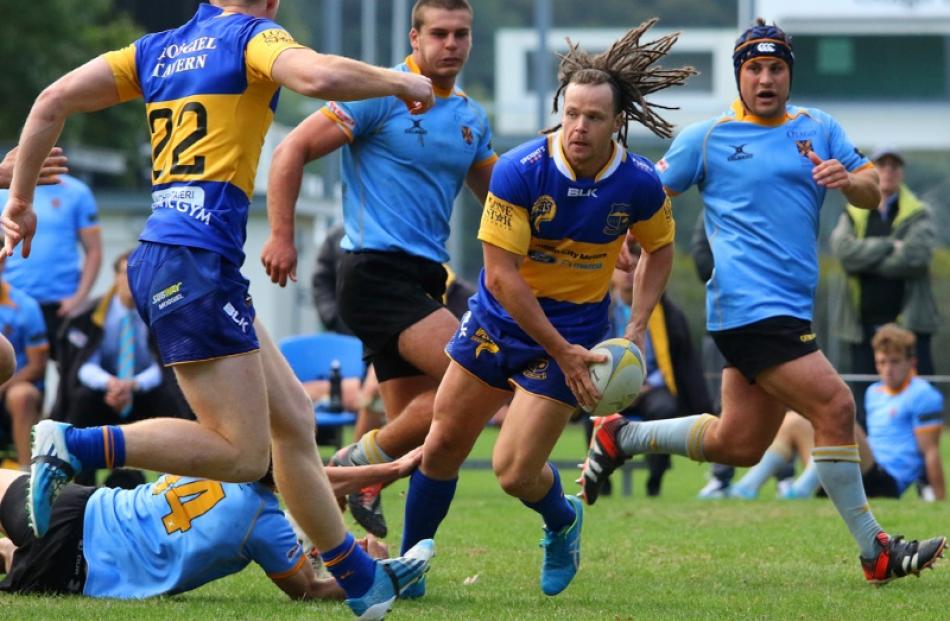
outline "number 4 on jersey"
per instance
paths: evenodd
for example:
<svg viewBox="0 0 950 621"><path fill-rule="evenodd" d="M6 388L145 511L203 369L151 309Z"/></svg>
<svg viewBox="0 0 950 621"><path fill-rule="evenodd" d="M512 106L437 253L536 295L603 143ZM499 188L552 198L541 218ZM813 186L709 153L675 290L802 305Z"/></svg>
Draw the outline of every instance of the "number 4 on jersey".
<svg viewBox="0 0 950 621"><path fill-rule="evenodd" d="M168 534L172 534L179 531L186 532L191 528L191 522L209 511L224 498L225 494L220 482L208 480L201 480L193 481L180 485L175 486L181 479L177 476L165 476L153 489L153 494L157 495L163 493L171 511L163 517L163 523Z"/></svg>

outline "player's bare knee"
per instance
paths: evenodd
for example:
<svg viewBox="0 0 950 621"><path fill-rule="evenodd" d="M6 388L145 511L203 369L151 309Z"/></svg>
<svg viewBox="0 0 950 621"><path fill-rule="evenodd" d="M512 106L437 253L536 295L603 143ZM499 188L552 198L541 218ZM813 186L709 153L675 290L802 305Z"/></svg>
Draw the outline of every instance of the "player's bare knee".
<svg viewBox="0 0 950 621"><path fill-rule="evenodd" d="M839 391L812 416L811 423L817 435L828 436L842 436L843 439L852 437L855 418L855 404L851 391L846 389Z"/></svg>
<svg viewBox="0 0 950 621"><path fill-rule="evenodd" d="M467 452L460 449L459 444L450 437L437 431L425 437L423 457L424 470L430 474L439 474L445 476L451 475L458 470L461 464L467 456Z"/></svg>
<svg viewBox="0 0 950 621"><path fill-rule="evenodd" d="M233 475L235 480L245 482L250 482L257 481L265 475L270 465L270 452L269 445L265 445L265 450L253 450L241 455L234 465Z"/></svg>

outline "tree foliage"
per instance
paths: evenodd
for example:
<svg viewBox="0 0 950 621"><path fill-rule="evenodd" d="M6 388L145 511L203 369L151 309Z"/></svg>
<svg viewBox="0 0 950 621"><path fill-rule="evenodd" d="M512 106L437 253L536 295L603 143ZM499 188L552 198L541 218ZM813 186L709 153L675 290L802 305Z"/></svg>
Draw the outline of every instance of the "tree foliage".
<svg viewBox="0 0 950 621"><path fill-rule="evenodd" d="M0 83L0 101L4 102L0 112L0 141L15 142L31 105L42 89L66 72L103 52L126 45L142 33L125 14L116 11L114 0L44 0L40 2L20 2L16 0L0 0L0 55L7 59L4 78ZM92 145L116 147L137 145L142 139L141 106L121 106L108 111L79 117L67 123L63 142L81 142Z"/></svg>

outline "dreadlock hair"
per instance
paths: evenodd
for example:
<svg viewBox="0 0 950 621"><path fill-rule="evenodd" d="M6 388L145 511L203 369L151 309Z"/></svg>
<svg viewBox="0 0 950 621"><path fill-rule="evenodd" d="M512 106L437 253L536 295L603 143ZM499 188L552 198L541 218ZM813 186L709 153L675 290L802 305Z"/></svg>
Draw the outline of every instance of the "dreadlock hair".
<svg viewBox="0 0 950 621"><path fill-rule="evenodd" d="M640 37L658 22L658 18L653 18L628 31L606 51L595 55L586 52L568 38L568 52L559 55L561 60L558 73L560 84L554 96L553 112L558 113L558 100L570 84L609 84L614 94L614 108L616 114L623 114L624 121L618 133L619 140L625 147L627 142L627 122L636 120L659 137L671 138L673 125L658 115L653 108L672 110L677 108L646 101L646 95L674 86L683 85L688 77L699 73L691 65L669 70L653 64L665 57L678 38L680 33L672 33L650 42L640 43ZM561 128L559 124L542 132L549 133Z"/></svg>

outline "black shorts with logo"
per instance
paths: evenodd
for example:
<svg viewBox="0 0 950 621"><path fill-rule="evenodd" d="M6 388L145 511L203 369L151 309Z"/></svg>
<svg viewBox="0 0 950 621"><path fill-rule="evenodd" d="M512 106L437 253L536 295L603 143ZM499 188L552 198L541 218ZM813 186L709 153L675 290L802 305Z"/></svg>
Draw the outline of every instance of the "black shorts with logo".
<svg viewBox="0 0 950 621"><path fill-rule="evenodd" d="M337 294L338 310L344 322L364 344L364 360L373 364L379 381L423 374L416 367L401 357L398 351L398 337L401 332L444 306L442 302L446 287L447 272L440 263L403 253L362 251L344 253L337 278ZM440 351L445 343L439 343Z"/></svg>
<svg viewBox="0 0 950 621"><path fill-rule="evenodd" d="M736 367L750 383L754 383L757 376L762 372L783 363L802 357L818 350L817 340L809 321L789 316L776 316L736 328L720 331L714 331L709 333L730 367Z"/></svg>
<svg viewBox="0 0 950 621"><path fill-rule="evenodd" d="M86 576L86 564L83 552L83 532L85 508L95 488L70 484L63 489L53 506L49 530L42 539L36 539L28 523L27 508L29 475L24 474L10 485L0 505L0 527L17 547L13 560L13 565L0 585L0 591L19 593L41 593L82 594Z"/></svg>

